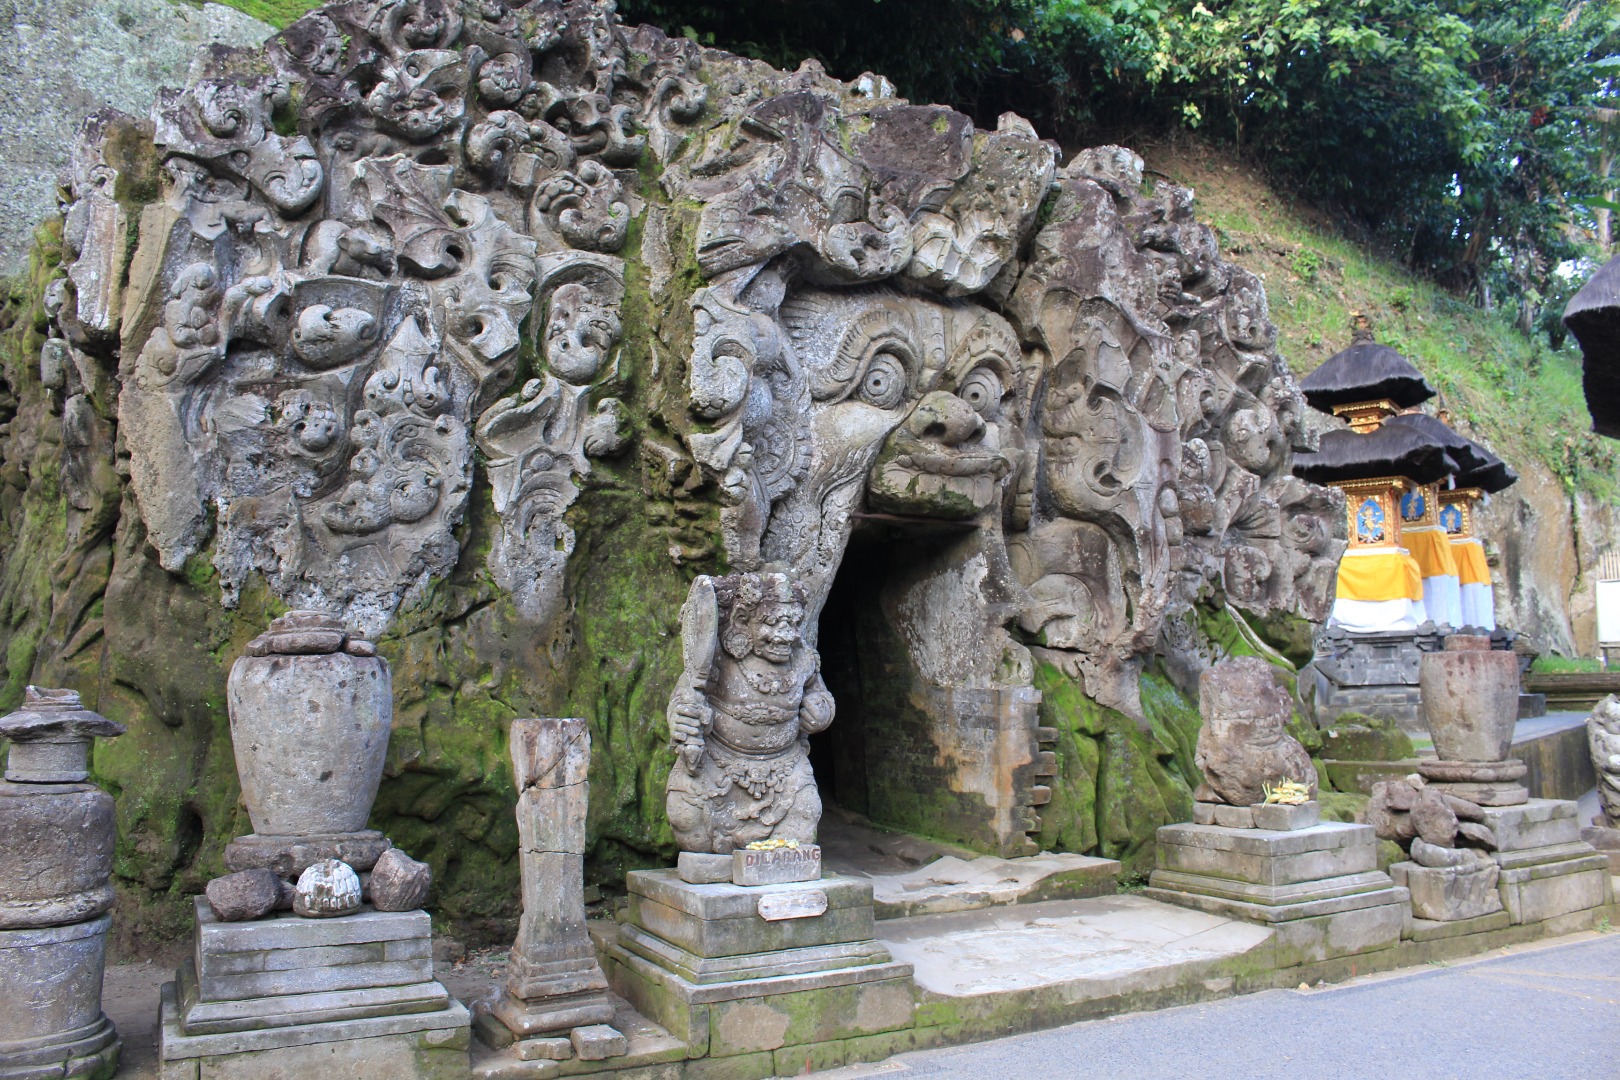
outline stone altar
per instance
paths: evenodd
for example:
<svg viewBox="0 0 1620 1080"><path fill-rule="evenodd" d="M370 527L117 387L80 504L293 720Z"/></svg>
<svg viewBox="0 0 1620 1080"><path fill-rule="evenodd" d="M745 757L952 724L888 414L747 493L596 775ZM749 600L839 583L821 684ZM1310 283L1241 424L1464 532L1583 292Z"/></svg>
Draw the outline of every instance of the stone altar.
<svg viewBox="0 0 1620 1080"><path fill-rule="evenodd" d="M163 992L159 1051L165 1080L186 1080L217 1075L267 1079L335 1068L362 1080L461 1080L467 1069L471 1015L433 976L431 919L415 906L427 897L427 868L398 852L381 833L365 829L378 784L393 718L388 663L336 617L313 611L292 611L251 642L232 668L227 698L244 798L256 831L227 848L227 862L237 872L211 883L208 895L195 898L195 950ZM370 871L367 891L358 871Z"/></svg>
<svg viewBox="0 0 1620 1080"><path fill-rule="evenodd" d="M1316 770L1302 746L1284 731L1293 708L1269 663L1244 656L1211 667L1200 677L1200 708L1206 722L1199 735L1198 762L1206 777L1195 794L1195 822L1161 827L1156 836L1156 862L1147 896L1274 927L1278 947L1293 962L1307 962L1393 947L1400 939L1408 894L1379 869L1373 829L1365 825L1320 822L1315 801L1283 806L1268 800L1276 786L1288 780L1300 785L1300 795L1316 793Z"/></svg>
<svg viewBox="0 0 1620 1080"><path fill-rule="evenodd" d="M115 1072L122 1043L100 1006L106 942L115 895L111 882L115 826L113 798L89 783L88 754L94 739L121 736L125 727L83 707L76 691L28 686L21 709L0 719L0 737L10 741L5 777L0 782L0 1002L0 1076L8 1080L49 1080L60 1077L105 1080Z"/></svg>

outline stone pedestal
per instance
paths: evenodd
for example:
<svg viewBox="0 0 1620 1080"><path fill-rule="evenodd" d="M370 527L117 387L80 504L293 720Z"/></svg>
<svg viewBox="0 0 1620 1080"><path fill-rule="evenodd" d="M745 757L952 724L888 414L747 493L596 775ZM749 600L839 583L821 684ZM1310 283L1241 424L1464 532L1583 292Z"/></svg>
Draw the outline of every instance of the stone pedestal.
<svg viewBox="0 0 1620 1080"><path fill-rule="evenodd" d="M1268 925L1275 931L1280 965L1311 962L1392 947L1398 944L1406 914L1407 892L1377 868L1376 839L1371 826L1325 822L1296 832L1229 828L1214 825L1182 824L1161 827L1157 834L1157 865L1145 895L1164 901Z"/></svg>
<svg viewBox="0 0 1620 1080"><path fill-rule="evenodd" d="M1496 835L1498 850L1492 854L1501 869L1498 886L1504 904L1514 924L1536 922L1609 903L1613 898L1608 857L1582 840L1576 805L1573 801L1532 799L1518 806L1486 807L1484 822Z"/></svg>
<svg viewBox="0 0 1620 1080"><path fill-rule="evenodd" d="M1529 790L1521 781L1528 771L1525 763L1517 758L1484 762L1420 759L1415 770L1431 787L1480 806L1509 806L1523 804L1529 797Z"/></svg>
<svg viewBox="0 0 1620 1080"><path fill-rule="evenodd" d="M1599 824L1595 824L1581 829L1581 839L1606 856L1610 863L1611 876L1620 874L1620 830ZM1602 821L1601 815L1597 820Z"/></svg>
<svg viewBox="0 0 1620 1080"><path fill-rule="evenodd" d="M365 908L353 915L320 920L283 915L252 922L228 923L216 919L203 898L196 898L196 950L164 990L160 1052L164 1080L185 1080L216 1075L269 1080L274 1077L330 1074L335 1069L347 1080L393 1077L427 1080L464 1076L468 1065L470 1014L432 975L430 918L425 911L380 912Z"/></svg>
<svg viewBox="0 0 1620 1080"><path fill-rule="evenodd" d="M614 989L643 1014L693 1046L708 1044L711 1058L781 1047L795 1025L812 1024L836 1039L878 1033L909 1024L914 996L910 965L897 963L876 939L871 884L856 878L833 874L818 881L759 886L688 883L672 870L631 872L626 879L630 904L616 933L599 941Z"/></svg>
<svg viewBox="0 0 1620 1080"><path fill-rule="evenodd" d="M0 719L0 738L10 741L4 780L0 780L0 1080L56 1080L63 1077L99 1080L113 1075L121 1048L117 1033L100 1009L106 938L115 894L110 884L115 834L114 799L88 783L88 755L94 738L120 735L125 728L82 706L77 692L29 687L22 708Z"/></svg>
<svg viewBox="0 0 1620 1080"><path fill-rule="evenodd" d="M0 1003L0 1070L2 1080L58 1080L65 1076L89 1080L113 1076L121 1047L115 1029L101 1011L101 989L109 916L103 915L87 921L46 928L0 930Z"/></svg>

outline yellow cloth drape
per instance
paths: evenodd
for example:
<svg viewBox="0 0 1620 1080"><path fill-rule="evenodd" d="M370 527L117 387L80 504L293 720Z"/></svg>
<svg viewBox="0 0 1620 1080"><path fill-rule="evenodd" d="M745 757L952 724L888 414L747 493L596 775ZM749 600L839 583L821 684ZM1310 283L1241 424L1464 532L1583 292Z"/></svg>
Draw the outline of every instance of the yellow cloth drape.
<svg viewBox="0 0 1620 1080"><path fill-rule="evenodd" d="M1341 559L1338 570L1337 595L1340 599L1361 601L1418 600L1422 598L1422 575L1417 563L1407 552L1400 550L1387 550L1378 552L1348 553Z"/></svg>
<svg viewBox="0 0 1620 1080"><path fill-rule="evenodd" d="M1453 556L1457 566L1460 584L1491 584L1491 578L1481 542L1474 538L1451 540Z"/></svg>
<svg viewBox="0 0 1620 1080"><path fill-rule="evenodd" d="M1433 527L1407 527L1402 530L1401 541L1419 567L1420 575L1425 578L1443 575L1458 576L1459 572L1449 537L1443 530Z"/></svg>

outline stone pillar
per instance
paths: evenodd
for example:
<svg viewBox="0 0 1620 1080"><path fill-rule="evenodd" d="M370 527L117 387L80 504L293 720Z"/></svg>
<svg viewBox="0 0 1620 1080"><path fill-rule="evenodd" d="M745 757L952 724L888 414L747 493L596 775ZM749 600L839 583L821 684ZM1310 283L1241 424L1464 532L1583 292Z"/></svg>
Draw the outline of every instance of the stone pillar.
<svg viewBox="0 0 1620 1080"><path fill-rule="evenodd" d="M43 690L29 686L21 710L0 719L0 736L12 741L7 770L0 787L0 1031L0 1076L12 1080L69 1076L92 1080L110 1077L116 1069L120 1046L116 1031L100 1009L106 938L114 896L110 882L115 834L113 798L84 781L88 779L88 751L93 738L121 735L124 727L82 707L78 694L70 690Z"/></svg>
<svg viewBox="0 0 1620 1080"><path fill-rule="evenodd" d="M495 1016L520 1039L609 1021L614 1013L606 981L587 930L583 893L583 870L589 785L590 735L584 719L516 719L510 728L510 748L517 787L523 909L518 936L512 949L506 993L494 1009Z"/></svg>

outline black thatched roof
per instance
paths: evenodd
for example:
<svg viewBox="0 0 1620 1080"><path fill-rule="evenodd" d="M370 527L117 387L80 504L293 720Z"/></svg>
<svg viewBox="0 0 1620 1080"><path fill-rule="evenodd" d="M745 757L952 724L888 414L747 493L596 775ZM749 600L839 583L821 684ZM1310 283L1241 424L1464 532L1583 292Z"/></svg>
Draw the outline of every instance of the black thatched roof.
<svg viewBox="0 0 1620 1080"><path fill-rule="evenodd" d="M1336 406L1388 399L1401 408L1412 407L1434 396L1435 392L1411 362L1392 348L1371 341L1356 343L1334 355L1301 381L1300 386L1308 403L1318 411L1329 412Z"/></svg>
<svg viewBox="0 0 1620 1080"><path fill-rule="evenodd" d="M1389 417L1383 426L1395 425L1408 427L1444 447L1453 464L1453 479L1456 487L1475 487L1492 494L1517 482L1517 474L1489 450L1451 428L1439 419L1423 414L1415 413Z"/></svg>
<svg viewBox="0 0 1620 1080"><path fill-rule="evenodd" d="M1584 392L1597 434L1620 439L1620 257L1605 264L1570 301L1563 318L1565 324L1581 345L1584 363Z"/></svg>
<svg viewBox="0 0 1620 1080"><path fill-rule="evenodd" d="M1321 437L1318 451L1311 453L1295 453L1293 473L1310 482L1323 484L1381 477L1400 476L1420 484L1433 483L1453 473L1455 465L1444 445L1410 426L1393 426L1387 423L1365 435L1347 428L1328 432Z"/></svg>

